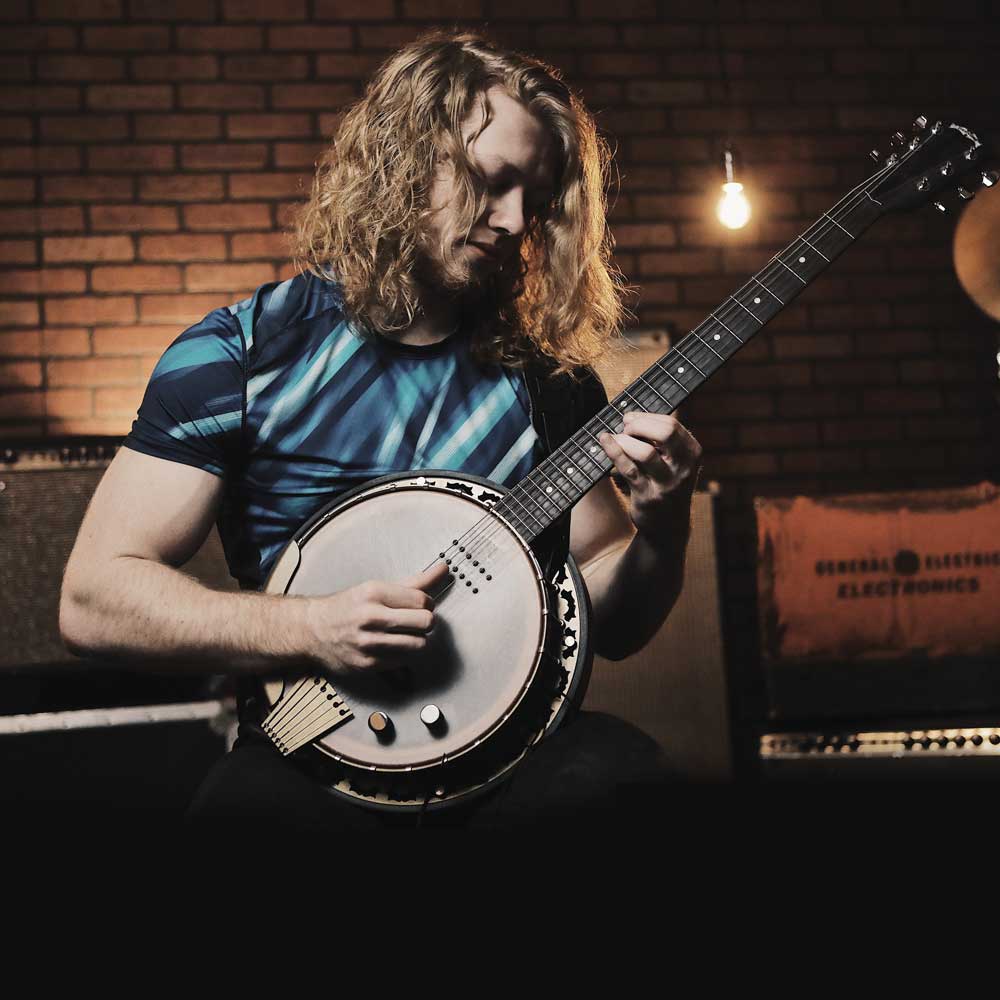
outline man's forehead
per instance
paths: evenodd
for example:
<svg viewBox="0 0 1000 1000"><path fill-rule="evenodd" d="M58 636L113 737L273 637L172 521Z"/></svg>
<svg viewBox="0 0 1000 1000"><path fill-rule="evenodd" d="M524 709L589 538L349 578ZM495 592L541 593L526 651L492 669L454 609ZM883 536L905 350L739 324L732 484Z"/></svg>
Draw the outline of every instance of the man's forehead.
<svg viewBox="0 0 1000 1000"><path fill-rule="evenodd" d="M521 103L507 94L502 88L495 87L482 96L489 105L490 120L483 131L471 142L477 157L484 166L492 168L507 167L535 185L550 187L554 185L556 154L554 138L545 123ZM473 115L476 120L467 132L467 141L482 125L481 112Z"/></svg>

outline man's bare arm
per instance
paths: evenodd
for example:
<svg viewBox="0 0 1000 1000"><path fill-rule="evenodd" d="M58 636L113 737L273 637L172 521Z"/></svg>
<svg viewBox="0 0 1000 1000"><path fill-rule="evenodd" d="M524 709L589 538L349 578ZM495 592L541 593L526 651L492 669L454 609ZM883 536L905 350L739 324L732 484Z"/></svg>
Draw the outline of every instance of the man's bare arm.
<svg viewBox="0 0 1000 1000"><path fill-rule="evenodd" d="M334 671L391 665L391 659L423 646L433 622L433 602L425 592L446 568L443 563L417 578L396 583L372 581L327 597L302 597L213 591L178 569L199 549L214 522L222 494L222 479L201 470L121 448L95 491L64 574L60 607L60 630L68 649L80 656L126 657L153 670L176 664L195 671L261 672L282 667L322 666Z"/></svg>

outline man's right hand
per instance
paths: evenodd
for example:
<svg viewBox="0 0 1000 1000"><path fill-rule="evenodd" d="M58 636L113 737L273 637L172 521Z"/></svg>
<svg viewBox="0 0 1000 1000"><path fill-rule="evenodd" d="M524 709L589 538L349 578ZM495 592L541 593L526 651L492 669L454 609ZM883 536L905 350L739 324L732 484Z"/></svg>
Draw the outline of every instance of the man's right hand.
<svg viewBox="0 0 1000 1000"><path fill-rule="evenodd" d="M398 668L406 665L407 658L424 649L435 620L433 599L428 592L438 587L447 577L448 567L442 560L421 573L397 582L372 580L328 596L309 598L306 613L306 654L334 673Z"/></svg>

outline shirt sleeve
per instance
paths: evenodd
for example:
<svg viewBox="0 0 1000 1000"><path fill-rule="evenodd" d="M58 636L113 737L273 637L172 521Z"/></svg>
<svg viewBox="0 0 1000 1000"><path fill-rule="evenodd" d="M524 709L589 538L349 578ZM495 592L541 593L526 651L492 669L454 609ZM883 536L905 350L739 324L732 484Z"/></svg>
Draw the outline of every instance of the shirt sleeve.
<svg viewBox="0 0 1000 1000"><path fill-rule="evenodd" d="M222 477L238 453L245 415L245 341L241 323L229 308L219 308L182 333L163 353L152 373L130 434L123 440L123 445L141 453L193 466Z"/></svg>

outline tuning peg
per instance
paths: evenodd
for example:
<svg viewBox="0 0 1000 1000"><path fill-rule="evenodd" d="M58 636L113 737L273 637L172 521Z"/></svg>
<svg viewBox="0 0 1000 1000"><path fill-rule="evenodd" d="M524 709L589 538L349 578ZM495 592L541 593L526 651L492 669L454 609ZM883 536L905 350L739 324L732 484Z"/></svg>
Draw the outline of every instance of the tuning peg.
<svg viewBox="0 0 1000 1000"><path fill-rule="evenodd" d="M965 152L964 157L966 160L973 161L977 159L979 155L979 147L971 147Z"/></svg>
<svg viewBox="0 0 1000 1000"><path fill-rule="evenodd" d="M902 132L896 130L891 137L890 141L891 145L900 146L906 143L906 138Z"/></svg>
<svg viewBox="0 0 1000 1000"><path fill-rule="evenodd" d="M881 158L880 152L876 149L872 149L869 154L870 158L874 161L878 163Z"/></svg>
<svg viewBox="0 0 1000 1000"><path fill-rule="evenodd" d="M991 187L995 185L1000 176L997 171L983 171L981 179L982 185L986 187Z"/></svg>
<svg viewBox="0 0 1000 1000"><path fill-rule="evenodd" d="M934 207L943 214L947 213L947 208L943 203L939 201L935 201L933 204Z"/></svg>
<svg viewBox="0 0 1000 1000"><path fill-rule="evenodd" d="M928 119L922 115L916 118L912 126L915 131L922 131L927 128Z"/></svg>
<svg viewBox="0 0 1000 1000"><path fill-rule="evenodd" d="M972 200L975 196L975 192L970 191L961 186L957 187L957 192L960 197L961 198L966 201Z"/></svg>
<svg viewBox="0 0 1000 1000"><path fill-rule="evenodd" d="M936 134L943 128L943 124L941 121L937 121L931 126L931 130L932 134Z"/></svg>

